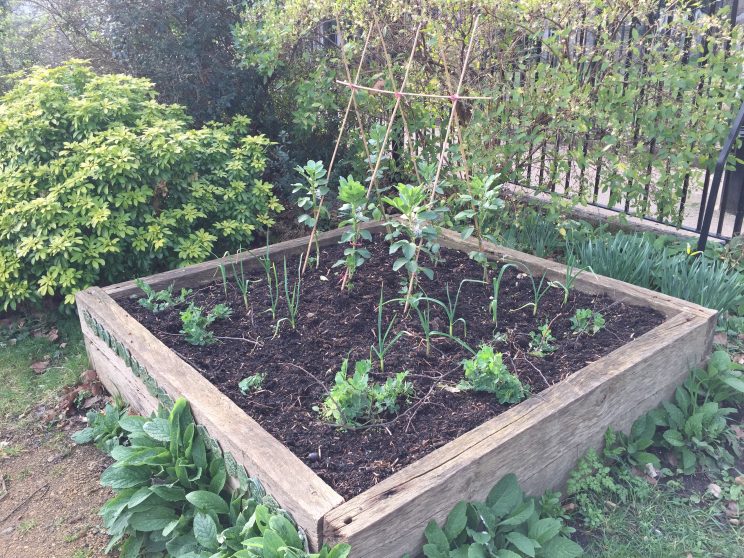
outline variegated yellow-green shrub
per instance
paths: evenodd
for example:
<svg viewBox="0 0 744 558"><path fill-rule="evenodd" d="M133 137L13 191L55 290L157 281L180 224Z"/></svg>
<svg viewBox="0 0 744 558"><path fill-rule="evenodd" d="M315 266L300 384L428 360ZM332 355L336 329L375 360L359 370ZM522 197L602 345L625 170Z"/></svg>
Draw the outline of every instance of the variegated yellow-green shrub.
<svg viewBox="0 0 744 558"><path fill-rule="evenodd" d="M159 104L151 82L123 75L96 75L83 61L71 61L54 69L38 68L17 77L11 90L0 98L0 309L15 308L19 303L57 296L67 304L74 303L74 292L92 285L135 277L150 272L200 261L214 254L250 243L257 228L274 224L272 216L282 209L269 184L261 180L266 161L264 152L270 141L263 136L249 135L249 119L239 116L227 124L211 124L199 129L190 129L190 120L180 106Z"/></svg>

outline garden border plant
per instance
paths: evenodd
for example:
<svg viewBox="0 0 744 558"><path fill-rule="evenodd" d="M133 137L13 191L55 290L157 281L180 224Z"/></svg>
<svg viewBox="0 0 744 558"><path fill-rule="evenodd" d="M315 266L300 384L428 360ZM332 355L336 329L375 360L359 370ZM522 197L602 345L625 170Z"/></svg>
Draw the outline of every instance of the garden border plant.
<svg viewBox="0 0 744 558"><path fill-rule="evenodd" d="M622 431L634 418L669 396L684 379L686 369L702 360L710 347L716 312L610 279L584 274L576 278L576 289L654 308L667 316L664 323L615 352L591 364L556 385L510 409L405 468L346 502L314 473L198 373L118 306L115 299L141 293L133 282L80 292L77 303L91 360L110 392L122 394L134 408L149 414L157 405L157 399L149 393L147 381L133 372L143 366L158 384L153 393L169 398L186 397L191 403L195 418L266 487L307 532L312 544L347 540L358 557L397 558L405 551L414 551L428 520L441 521L458 500L482 498L497 478L514 471L527 492L536 493L562 484L579 454L599 443L608 425ZM145 278L152 289L191 287L214 282L220 265L236 261L233 256ZM565 279L565 266L484 242L483 248L490 260L519 262L535 274L546 273L546 281ZM469 252L477 248L477 240L463 241L457 233L443 230L437 239L443 247ZM308 239L298 239L267 247L272 260L303 252ZM238 257L248 269L261 269L265 249L244 252ZM320 246L337 244L345 230L338 230L318 236ZM382 233L385 224L368 223L363 228ZM576 430L585 434L575 438Z"/></svg>

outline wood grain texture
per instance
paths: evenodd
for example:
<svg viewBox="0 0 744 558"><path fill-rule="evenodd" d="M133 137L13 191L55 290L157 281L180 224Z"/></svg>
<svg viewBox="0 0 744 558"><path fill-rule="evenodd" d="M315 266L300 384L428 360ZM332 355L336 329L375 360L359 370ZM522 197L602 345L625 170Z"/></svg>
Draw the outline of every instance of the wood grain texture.
<svg viewBox="0 0 744 558"><path fill-rule="evenodd" d="M568 378L460 437L336 508L326 516L323 540L330 543L344 540L353 546L352 558L399 558L405 552L415 553L423 543L423 530L430 519L442 522L455 503L465 499L483 499L493 485L505 474L514 472L527 493L538 494L549 488L560 488L578 458L590 447L598 447L608 426L627 431L633 420L671 395L675 387L684 380L691 366L698 364L710 349L716 313L709 312L707 317L682 312L636 340L593 363Z"/></svg>
<svg viewBox="0 0 744 558"><path fill-rule="evenodd" d="M267 490L294 518L306 532L313 546L318 544L324 515L344 500L315 474L315 473L193 368L162 343L99 288L92 288L77 294L79 312L88 310L94 318L116 337L147 370L160 387L174 399L184 397L188 400L197 423L202 424L220 444L223 450L232 453L238 462L246 467L249 474L259 479ZM105 385L110 385L126 399L146 412L151 404L142 394L142 384L114 353L87 330L88 346L93 348L92 359L98 366Z"/></svg>

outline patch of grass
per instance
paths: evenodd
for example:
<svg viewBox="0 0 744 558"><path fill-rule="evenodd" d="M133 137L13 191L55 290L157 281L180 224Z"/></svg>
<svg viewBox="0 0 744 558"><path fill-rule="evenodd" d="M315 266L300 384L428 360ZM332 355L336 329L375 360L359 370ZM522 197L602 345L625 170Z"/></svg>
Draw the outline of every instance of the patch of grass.
<svg viewBox="0 0 744 558"><path fill-rule="evenodd" d="M72 558L89 558L91 555L91 551L88 549L79 549L75 551L75 552L72 556Z"/></svg>
<svg viewBox="0 0 744 558"><path fill-rule="evenodd" d="M22 336L14 343L10 340L3 340L0 352L0 428L14 422L31 407L46 402L51 402L53 398L63 387L75 384L78 380L81 373L88 366L88 362L77 318L71 317L52 322L48 327L58 327L59 339L54 342L45 337ZM44 360L46 356L50 357L50 365L43 374L36 374L31 368L32 363ZM60 348L60 343L66 343L65 348Z"/></svg>
<svg viewBox="0 0 744 558"><path fill-rule="evenodd" d="M29 520L23 521L18 525L17 531L22 535L26 534L37 526L37 521L33 519Z"/></svg>
<svg viewBox="0 0 744 558"><path fill-rule="evenodd" d="M730 558L744 556L744 530L729 525L716 506L697 505L679 491L670 487L659 487L642 500L632 499L626 504L607 511L601 526L590 532L585 532L586 541L585 548L587 557L602 558L624 558L633 557L656 558L688 557L699 558Z"/></svg>

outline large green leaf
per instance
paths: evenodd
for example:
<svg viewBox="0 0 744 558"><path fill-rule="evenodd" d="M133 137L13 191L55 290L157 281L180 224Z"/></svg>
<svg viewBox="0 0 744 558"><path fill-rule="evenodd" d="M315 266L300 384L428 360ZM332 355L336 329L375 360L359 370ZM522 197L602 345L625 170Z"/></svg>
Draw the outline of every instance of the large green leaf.
<svg viewBox="0 0 744 558"><path fill-rule="evenodd" d="M466 513L467 509L467 502L459 502L448 515L443 530L447 538L451 543L465 528L467 521L467 517Z"/></svg>
<svg viewBox="0 0 744 558"><path fill-rule="evenodd" d="M510 473L505 476L492 488L487 497L486 502L496 516L503 516L509 513L518 505L522 502L524 496L517 480L516 475Z"/></svg>
<svg viewBox="0 0 744 558"><path fill-rule="evenodd" d="M539 543L517 531L513 531L506 534L506 539L518 549L522 553L529 557L534 558L535 556L536 549L540 547Z"/></svg>
<svg viewBox="0 0 744 558"><path fill-rule="evenodd" d="M193 524L193 533L196 540L203 547L211 550L216 548L218 546L217 541L218 528L213 519L207 513L197 512L194 517Z"/></svg>
<svg viewBox="0 0 744 558"><path fill-rule="evenodd" d="M177 519L175 512L172 508L160 506L145 511L133 514L129 521L129 526L138 531L146 532L159 531L165 528L168 524Z"/></svg>
<svg viewBox="0 0 744 558"><path fill-rule="evenodd" d="M198 509L204 512L211 512L219 514L225 514L229 513L229 509L228 505L220 495L204 490L190 492L186 496L186 500L188 501Z"/></svg>
<svg viewBox="0 0 744 558"><path fill-rule="evenodd" d="M101 484L116 490L141 486L149 481L151 477L150 469L146 467L124 466L120 467L115 464L105 470L101 476Z"/></svg>
<svg viewBox="0 0 744 558"><path fill-rule="evenodd" d="M583 550L580 545L563 536L558 536L545 543L539 553L539 556L546 558L577 558L584 554Z"/></svg>
<svg viewBox="0 0 744 558"><path fill-rule="evenodd" d="M171 441L169 424L167 419L155 418L150 420L143 425L143 431L154 440L161 442L169 442Z"/></svg>

